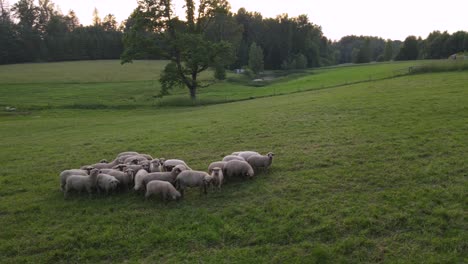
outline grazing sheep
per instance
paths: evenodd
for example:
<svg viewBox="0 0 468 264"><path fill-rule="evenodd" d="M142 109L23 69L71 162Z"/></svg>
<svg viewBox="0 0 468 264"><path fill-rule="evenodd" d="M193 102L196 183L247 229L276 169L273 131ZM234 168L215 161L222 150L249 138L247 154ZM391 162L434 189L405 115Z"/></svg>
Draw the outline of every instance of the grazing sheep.
<svg viewBox="0 0 468 264"><path fill-rule="evenodd" d="M105 190L107 195L108 193L109 195L109 191L115 191L118 186L120 182L113 176L107 174L101 173L97 175L97 183L96 188L98 193L100 193L101 190Z"/></svg>
<svg viewBox="0 0 468 264"><path fill-rule="evenodd" d="M130 151L125 151L127 152L122 152L118 154L116 158L119 158L123 156L139 155L139 153L138 152Z"/></svg>
<svg viewBox="0 0 468 264"><path fill-rule="evenodd" d="M186 170L185 166L181 165L177 165L177 166L173 168L171 172L159 172L149 173L142 177L141 179L141 183L138 188L135 188L136 191L143 190L150 181L157 180L171 182L169 183L174 184L177 177L181 172Z"/></svg>
<svg viewBox="0 0 468 264"><path fill-rule="evenodd" d="M120 186L127 191L131 186L133 183L135 171L134 170L130 168L126 168L123 172L118 170L110 169L103 169L102 168L101 173L107 174L114 177L120 182Z"/></svg>
<svg viewBox="0 0 468 264"><path fill-rule="evenodd" d="M66 182L64 194L64 198L67 198L69 191L74 190L80 192L85 189L86 189L89 195L91 195L92 191L96 186L97 180L97 175L99 174L99 170L98 169L94 169L89 173L91 174L86 176L80 175L70 175L66 180Z"/></svg>
<svg viewBox="0 0 468 264"><path fill-rule="evenodd" d="M224 180L224 178L223 174L222 169L218 167L214 167L212 170L211 175L213 178L213 182L214 186L217 186L219 190L221 190L221 186Z"/></svg>
<svg viewBox="0 0 468 264"><path fill-rule="evenodd" d="M186 170L191 170L191 169L183 160L175 159L170 159L168 160L164 160L163 165L163 170L166 171L172 171L173 168L178 165L183 165L188 169Z"/></svg>
<svg viewBox="0 0 468 264"><path fill-rule="evenodd" d="M149 162L150 164L150 172L163 172L161 163L159 159L153 159Z"/></svg>
<svg viewBox="0 0 468 264"><path fill-rule="evenodd" d="M137 164L137 165L141 163L142 162L148 161L148 160L145 156L139 155L133 155L135 156L130 156L126 158L123 162L125 164Z"/></svg>
<svg viewBox="0 0 468 264"><path fill-rule="evenodd" d="M233 160L226 163L223 170L223 173L226 178L239 177L245 178L247 177L252 178L254 175L254 171L250 164L245 161L244 161Z"/></svg>
<svg viewBox="0 0 468 264"><path fill-rule="evenodd" d="M144 169L140 169L136 174L134 178L134 190L137 191L141 189L142 181L145 176L148 175L148 171Z"/></svg>
<svg viewBox="0 0 468 264"><path fill-rule="evenodd" d="M229 161L234 160L238 160L245 161L245 159L239 156L233 155L228 155L224 157L222 161L228 162Z"/></svg>
<svg viewBox="0 0 468 264"><path fill-rule="evenodd" d="M236 155L240 157L244 158L244 160L247 160L250 156L257 155L261 155L260 153L253 151L241 151L239 152L235 152L231 155ZM238 154L233 154L236 153Z"/></svg>
<svg viewBox="0 0 468 264"><path fill-rule="evenodd" d="M67 178L72 175L80 175L85 176L89 174L89 171L80 169L71 169L69 170L65 170L60 173L60 179L61 185L60 187L63 192L65 187Z"/></svg>
<svg viewBox="0 0 468 264"><path fill-rule="evenodd" d="M177 191L171 183L164 181L155 180L150 182L149 182L146 187L146 192L145 197L147 200L150 196L155 195L160 195L162 200L165 202L169 200L178 200L181 196L180 192Z"/></svg>
<svg viewBox="0 0 468 264"><path fill-rule="evenodd" d="M262 168L265 170L267 170L270 166L272 163L273 156L275 155L274 153L270 152L268 154L264 156L260 155L254 155L248 158L247 162L256 170L258 171L261 167Z"/></svg>
<svg viewBox="0 0 468 264"><path fill-rule="evenodd" d="M209 165L208 169L208 173L211 174L213 168L218 167L222 169L224 169L224 167L227 162L223 161L216 161L218 162L213 162Z"/></svg>
<svg viewBox="0 0 468 264"><path fill-rule="evenodd" d="M185 170L187 171L183 171L177 176L176 181L176 189L179 190L183 198L185 192L185 188L188 187L200 187L200 193L203 192L207 195L207 187L211 184L213 180L212 176L205 172L201 171Z"/></svg>

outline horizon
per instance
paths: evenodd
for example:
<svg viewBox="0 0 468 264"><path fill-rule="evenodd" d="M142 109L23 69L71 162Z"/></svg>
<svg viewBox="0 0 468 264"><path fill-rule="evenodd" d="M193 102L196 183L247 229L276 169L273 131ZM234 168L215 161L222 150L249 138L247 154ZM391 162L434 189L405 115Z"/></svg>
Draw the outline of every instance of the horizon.
<svg viewBox="0 0 468 264"><path fill-rule="evenodd" d="M403 41L407 37L411 35L425 39L432 31L446 31L452 34L457 31L468 31L468 21L461 16L454 15L448 11L442 12L436 1L414 1L408 3L402 0L395 0L383 14L372 0L359 0L352 3L333 0L326 3L319 3L312 0L305 4L298 0L290 0L288 6L277 8L281 5L272 5L272 2L280 2L276 0L270 1L263 1L231 0L231 12L236 13L242 6L249 12L260 12L264 18L274 18L281 14L286 14L290 17L296 17L302 14L307 15L310 22L321 27L324 36L333 41L338 41L343 37L352 35L361 36L370 36ZM101 18L109 14L114 14L119 24L126 19L137 6L136 0L122 0L118 1L106 0L95 1L91 0L84 0L79 2L72 0L56 0L52 2L65 16L69 10L74 10L81 24L86 26L91 24L93 11L96 7ZM457 6L456 10L468 10L468 1L447 0L443 6ZM183 7L183 0L177 0L173 2L175 14L184 19ZM388 16L399 12L398 19L388 22ZM404 4L407 8L401 10L399 3ZM11 6L18 1L9 1ZM115 5L116 1L120 5ZM335 6L340 6L339 10Z"/></svg>

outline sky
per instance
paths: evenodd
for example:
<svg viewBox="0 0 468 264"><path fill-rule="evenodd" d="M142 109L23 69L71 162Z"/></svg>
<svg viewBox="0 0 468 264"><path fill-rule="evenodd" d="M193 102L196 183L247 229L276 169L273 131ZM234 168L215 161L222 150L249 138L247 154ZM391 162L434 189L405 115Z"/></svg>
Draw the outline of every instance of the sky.
<svg viewBox="0 0 468 264"><path fill-rule="evenodd" d="M325 36L333 40L338 40L345 35L356 35L377 36L386 39L403 40L410 35L420 36L425 39L433 30L447 31L451 33L461 30L468 31L468 0L393 0L389 1L375 0L287 0L230 0L232 12L236 12L239 8L244 7L248 12L255 11L259 12L265 17L275 17L279 14L288 13L290 17L306 14L311 22L322 27ZM50 0L66 14L70 9L74 10L83 25L91 25L93 9L97 8L101 18L110 13L115 15L119 22L124 21L137 6L137 0ZM184 17L182 6L185 0L173 0L177 16ZM10 5L14 4L17 0L9 0Z"/></svg>

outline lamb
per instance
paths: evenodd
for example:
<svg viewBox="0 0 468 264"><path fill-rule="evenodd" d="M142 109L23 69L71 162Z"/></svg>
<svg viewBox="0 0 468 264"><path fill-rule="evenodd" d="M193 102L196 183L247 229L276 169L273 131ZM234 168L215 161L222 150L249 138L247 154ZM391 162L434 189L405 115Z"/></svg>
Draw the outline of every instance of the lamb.
<svg viewBox="0 0 468 264"><path fill-rule="evenodd" d="M124 172L112 169L103 169L102 168L101 173L107 174L116 178L119 182L121 187L125 189L126 191L130 188L133 183L135 171L131 168L127 168Z"/></svg>
<svg viewBox="0 0 468 264"><path fill-rule="evenodd" d="M223 160L223 161L227 162L233 160L238 160L245 161L245 159L239 156L233 155L228 155L224 157Z"/></svg>
<svg viewBox="0 0 468 264"><path fill-rule="evenodd" d="M275 154L271 152L268 153L268 154L264 156L260 155L254 155L248 158L247 162L256 170L262 168L265 170L266 170L271 166L273 157Z"/></svg>
<svg viewBox="0 0 468 264"><path fill-rule="evenodd" d="M188 171L192 169L182 160L176 159L168 159L170 160L165 160L163 163L163 170L166 171L171 171L175 166L180 165L184 165Z"/></svg>
<svg viewBox="0 0 468 264"><path fill-rule="evenodd" d="M86 189L89 195L91 196L92 190L96 187L97 181L97 177L99 173L99 169L94 169L89 173L91 174L86 176L82 175L70 175L66 180L66 182L64 194L64 198L67 198L68 196L69 191L74 190L80 192L85 189Z"/></svg>
<svg viewBox="0 0 468 264"><path fill-rule="evenodd" d="M252 178L254 175L254 171L250 164L245 161L232 160L232 161L227 162L224 167L223 172L224 176L228 178L237 177L243 177L243 178L247 177Z"/></svg>
<svg viewBox="0 0 468 264"><path fill-rule="evenodd" d="M142 169L138 171L137 172L134 178L134 190L137 191L141 189L142 181L144 176L148 175L148 171L144 170L146 169Z"/></svg>
<svg viewBox="0 0 468 264"><path fill-rule="evenodd" d="M178 200L181 196L180 192L179 192L175 189L173 185L168 182L156 180L149 182L146 187L146 192L145 197L147 200L150 196L155 195L160 195L163 201L165 202L168 200Z"/></svg>
<svg viewBox="0 0 468 264"><path fill-rule="evenodd" d="M215 161L217 162L213 162L209 165L208 169L208 173L211 174L213 168L218 167L222 169L223 169L225 165L228 162L222 161Z"/></svg>
<svg viewBox="0 0 468 264"><path fill-rule="evenodd" d="M224 180L224 178L223 174L222 169L218 167L214 167L212 170L211 175L213 178L213 182L214 186L217 186L219 190L221 190L221 186Z"/></svg>
<svg viewBox="0 0 468 264"><path fill-rule="evenodd" d="M251 156L256 155L260 155L260 153L253 151L241 151L239 152L235 152L231 155L236 155L240 157L244 158L244 160L246 160Z"/></svg>
<svg viewBox="0 0 468 264"><path fill-rule="evenodd" d="M136 191L141 190L146 187L146 185L150 182L154 180L166 181L172 183L170 184L174 184L179 173L187 169L182 165L177 165L177 166L173 168L171 172L159 172L149 173L142 177L141 179L141 183L138 188L135 188Z"/></svg>
<svg viewBox="0 0 468 264"><path fill-rule="evenodd" d="M207 187L211 184L213 180L212 176L205 172L201 171L186 170L182 172L177 176L176 181L176 189L179 190L183 198L185 192L185 188L188 187L200 187L200 193L203 192L207 195Z"/></svg>
<svg viewBox="0 0 468 264"><path fill-rule="evenodd" d="M109 191L111 191L115 190L118 186L120 182L113 176L107 174L101 173L97 175L97 184L96 188L98 193L100 193L101 189L105 190L107 195L108 193L109 195Z"/></svg>
<svg viewBox="0 0 468 264"><path fill-rule="evenodd" d="M89 174L89 172L88 170L76 169L71 169L69 170L65 170L60 173L60 179L61 185L60 187L63 192L65 187L67 178L72 175L80 175L85 176Z"/></svg>

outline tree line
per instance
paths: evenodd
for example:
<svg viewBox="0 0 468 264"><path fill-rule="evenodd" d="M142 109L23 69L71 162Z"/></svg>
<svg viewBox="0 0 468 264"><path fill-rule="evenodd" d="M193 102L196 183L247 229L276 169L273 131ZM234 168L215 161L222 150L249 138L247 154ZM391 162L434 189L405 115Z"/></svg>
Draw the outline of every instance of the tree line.
<svg viewBox="0 0 468 264"><path fill-rule="evenodd" d="M118 59L123 50L122 38L124 32L119 28L115 17L111 14L105 16L102 21L96 9L94 11L94 23L89 26L81 25L74 11L70 10L67 15L62 14L50 0L39 0L37 6L33 0L21 0L10 7L5 0L0 0L0 64L47 61L89 60L104 59Z"/></svg>
<svg viewBox="0 0 468 264"><path fill-rule="evenodd" d="M453 33L434 31L425 39L409 36L404 42L369 36L346 36L337 41L333 42L324 35L320 26L313 24L306 15L290 18L286 13L273 18L264 18L259 12L250 12L243 8L236 12L232 12L227 1L201 0L200 3L217 7L207 13L204 21L200 20L203 25L203 38L214 43L230 43L232 56L220 65L218 61L218 75L226 68L241 68L253 63L260 69L286 70L325 66L343 63L364 63L376 61L447 58L453 54L468 51L468 32L460 31ZM71 10L65 15L61 13L51 0L39 0L37 6L34 0L21 0L10 7L5 0L0 0L0 64L46 61L86 60L127 58L142 59L165 59L170 51L165 35L157 31L147 31L138 26L138 18L134 13L119 26L112 13L101 19L96 9L93 13L93 24L88 26L81 25L75 13ZM129 44L124 48L125 39L133 39L137 36L145 40ZM183 20L178 19L174 28L182 29L190 18ZM147 2L162 6L167 0L138 1L141 5ZM251 56L261 54L263 61L252 62ZM135 25L143 31L131 31ZM196 16L195 4L192 11ZM186 0L189 5L194 1Z"/></svg>

